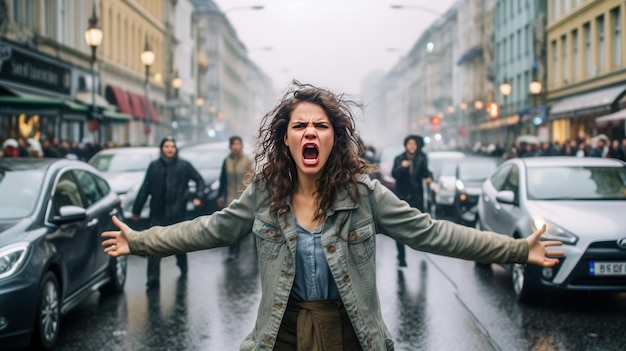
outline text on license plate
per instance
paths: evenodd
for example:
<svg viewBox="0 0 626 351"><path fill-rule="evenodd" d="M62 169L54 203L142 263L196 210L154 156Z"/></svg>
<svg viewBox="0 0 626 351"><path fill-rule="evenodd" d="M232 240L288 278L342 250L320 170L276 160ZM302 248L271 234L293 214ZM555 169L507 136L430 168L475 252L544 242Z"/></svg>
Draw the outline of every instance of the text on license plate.
<svg viewBox="0 0 626 351"><path fill-rule="evenodd" d="M589 261L589 274L592 276L622 276L622 275L626 276L626 262L599 262Z"/></svg>

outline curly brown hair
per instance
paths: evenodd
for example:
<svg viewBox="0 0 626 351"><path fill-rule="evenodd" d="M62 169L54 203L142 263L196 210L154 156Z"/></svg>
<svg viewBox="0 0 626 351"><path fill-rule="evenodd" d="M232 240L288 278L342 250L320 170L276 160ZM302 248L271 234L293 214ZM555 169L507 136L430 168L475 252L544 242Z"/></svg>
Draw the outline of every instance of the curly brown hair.
<svg viewBox="0 0 626 351"><path fill-rule="evenodd" d="M334 144L328 159L316 184L318 190L316 194L319 206L315 213L315 220L323 220L326 213L338 196L338 189L345 188L352 199L358 201L357 181L359 174L367 174L372 171L371 166L365 163L359 156L363 151L355 131L355 124L351 108L355 107L362 108L361 104L325 89L294 81L291 87L275 108L263 117L258 136L258 147L255 157L256 164L261 166L253 180L263 181L271 197L272 209L280 215L287 212L289 206L284 200L295 191L298 182L296 164L284 140L291 114L298 104L305 102L313 103L323 108L334 129Z"/></svg>

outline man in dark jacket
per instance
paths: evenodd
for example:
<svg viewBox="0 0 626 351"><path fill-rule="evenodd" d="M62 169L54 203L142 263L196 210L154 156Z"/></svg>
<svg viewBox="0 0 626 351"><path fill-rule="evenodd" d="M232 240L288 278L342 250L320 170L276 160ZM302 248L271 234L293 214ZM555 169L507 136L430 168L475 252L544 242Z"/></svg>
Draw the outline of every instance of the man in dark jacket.
<svg viewBox="0 0 626 351"><path fill-rule="evenodd" d="M416 135L409 135L404 140L405 152L397 156L394 161L391 174L396 181L395 190L396 195L401 199L407 201L409 205L418 209L423 212L424 211L423 180L430 185L432 175L428 168L428 159L421 149L423 145L423 137ZM397 242L399 267L406 267L405 252L405 248L404 244Z"/></svg>
<svg viewBox="0 0 626 351"><path fill-rule="evenodd" d="M152 162L147 170L145 178L133 205L133 221L139 221L141 211L149 195L151 196L150 205L150 226L164 226L184 221L186 216L186 207L189 196L188 180L193 180L196 185L197 192L193 201L195 206L201 206L201 196L205 186L202 176L189 162L179 158L175 141L172 137L166 137L161 142L160 147L161 151L160 158ZM154 257L149 257L147 270L148 280L147 284L149 288L159 286L160 268L160 258ZM176 255L177 264L183 275L187 273L187 257L185 253Z"/></svg>

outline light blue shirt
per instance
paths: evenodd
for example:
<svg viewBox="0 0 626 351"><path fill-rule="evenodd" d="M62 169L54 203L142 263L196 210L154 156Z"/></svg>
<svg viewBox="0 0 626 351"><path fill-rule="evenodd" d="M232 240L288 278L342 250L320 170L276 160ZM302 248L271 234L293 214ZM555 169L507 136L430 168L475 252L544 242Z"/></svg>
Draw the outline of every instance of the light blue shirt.
<svg viewBox="0 0 626 351"><path fill-rule="evenodd" d="M323 225L311 232L299 225L296 219L297 236L296 255L296 270L291 294L296 300L300 302L325 299L340 299L340 294L331 273L323 251L321 240Z"/></svg>

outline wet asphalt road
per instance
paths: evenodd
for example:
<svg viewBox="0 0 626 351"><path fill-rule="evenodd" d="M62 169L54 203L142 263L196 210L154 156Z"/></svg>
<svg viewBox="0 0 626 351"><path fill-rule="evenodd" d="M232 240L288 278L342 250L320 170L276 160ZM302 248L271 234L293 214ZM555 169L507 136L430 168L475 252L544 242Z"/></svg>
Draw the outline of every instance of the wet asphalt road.
<svg viewBox="0 0 626 351"><path fill-rule="evenodd" d="M626 343L626 295L566 295L550 296L535 305L520 305L514 301L509 272L494 264L491 272L475 269L472 262L438 256L407 250L409 267L399 270L395 258L396 253L395 242L379 235L377 257L378 281L384 319L396 342L396 350L623 350ZM242 247L242 258L236 263L225 263L227 248L189 253L189 273L187 279L181 279L174 257L162 259L161 288L154 291L145 291L146 259L130 257L125 293L118 296L105 296L95 293L63 318L58 350L237 350L240 342L253 328L260 295L260 285L252 240L247 240Z"/></svg>

